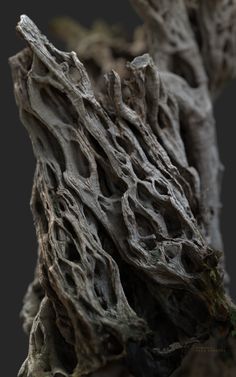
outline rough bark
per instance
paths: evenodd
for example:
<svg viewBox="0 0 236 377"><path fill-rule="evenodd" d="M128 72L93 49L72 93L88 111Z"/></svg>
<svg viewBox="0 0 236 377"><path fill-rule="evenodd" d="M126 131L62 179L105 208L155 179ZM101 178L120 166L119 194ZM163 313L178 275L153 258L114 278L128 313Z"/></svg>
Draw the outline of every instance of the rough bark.
<svg viewBox="0 0 236 377"><path fill-rule="evenodd" d="M133 0L134 5L145 20L150 52L137 57L125 67L124 59L117 64L119 74L112 69L103 80L99 75L111 68L106 62L106 57L111 60L111 50L120 48L120 43L105 43L102 58L98 59L98 44L90 52L100 69L95 71L86 47L82 55L85 67L79 59L80 54L79 41L75 52L69 53L60 52L44 37L29 18L23 15L17 29L29 46L10 60L13 76L15 95L21 119L29 134L37 161L31 204L39 245L39 255L35 278L27 293L23 308L24 328L29 334L30 340L28 356L19 373L19 377L129 376L140 377L169 376L179 367L184 356L189 353L189 360L177 374L190 376L192 360L197 355L188 351L208 340L216 347L223 343L228 346L227 362L222 361L221 374L233 372L235 356L232 352L233 339L227 340L236 320L234 307L226 293L223 282L222 243L219 226L221 166L218 154L212 106L212 100L225 81L234 76L235 34L231 32L235 21L235 1L169 1ZM124 46L119 55L131 56L146 47L143 41L132 46ZM219 22L223 31L219 39L218 34ZM208 39L203 37L209 28ZM85 68L91 73L92 83ZM225 15L219 19L222 9Z"/></svg>

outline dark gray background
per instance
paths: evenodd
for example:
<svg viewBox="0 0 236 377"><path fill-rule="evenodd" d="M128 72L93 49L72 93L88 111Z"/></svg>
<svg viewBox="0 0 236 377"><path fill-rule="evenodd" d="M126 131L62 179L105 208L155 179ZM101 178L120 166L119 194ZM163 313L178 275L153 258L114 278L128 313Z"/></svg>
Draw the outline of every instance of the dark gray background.
<svg viewBox="0 0 236 377"><path fill-rule="evenodd" d="M23 0L14 2L9 0L4 3L4 10L1 10L0 34L1 38L0 52L1 98L0 106L1 126L1 157L0 161L1 167L0 175L1 179L1 253L1 335L2 351L1 374L5 376L16 376L17 371L27 353L27 339L22 330L19 315L22 303L22 299L28 284L32 280L37 248L34 229L29 205L35 162L32 152L31 145L25 130L18 120L18 114L13 96L10 72L7 59L24 47L24 43L16 36L15 25L19 18L20 14L25 13L33 19L44 33L55 43L56 42L50 32L48 25L53 16L68 15L78 20L83 24L88 26L97 18L102 18L112 23L121 23L130 34L133 27L141 22L132 10L128 0L97 0L63 1L55 0L41 1ZM235 163L236 149L235 145L236 93L236 82L229 85L217 102L215 109L221 158L226 168L225 172L222 199L224 207L222 214L222 227L225 243L228 270L231 277L231 294L236 300L236 277L234 273L235 256L234 243L236 221L233 215L235 208Z"/></svg>

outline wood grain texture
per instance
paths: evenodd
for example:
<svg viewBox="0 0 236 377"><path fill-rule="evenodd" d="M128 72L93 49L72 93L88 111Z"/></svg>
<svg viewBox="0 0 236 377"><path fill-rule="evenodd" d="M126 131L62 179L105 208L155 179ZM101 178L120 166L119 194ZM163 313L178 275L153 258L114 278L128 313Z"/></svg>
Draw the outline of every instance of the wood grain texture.
<svg viewBox="0 0 236 377"><path fill-rule="evenodd" d="M22 122L29 133L37 163L32 194L31 204L39 247L35 278L26 295L22 312L25 330L29 333L29 354L19 373L20 377L132 376L136 377L169 376L179 367L183 358L191 348L210 339L221 339L221 333L228 335L232 329L232 315L235 309L224 288L223 247L219 228L221 165L218 154L212 105L212 100L226 79L234 76L233 66L235 34L231 37L232 48L224 49L229 34L223 32L221 42L216 40L221 8L225 10L221 25L223 29L233 27L235 18L235 1L208 2L170 1L133 0L134 5L145 21L145 27L149 36L149 51L123 66L119 76L113 69L98 79L94 76L91 81L84 65L79 58L79 51L68 53L57 50L27 16L22 16L17 29L29 46L10 60L16 100ZM210 28L209 38L201 44L198 37L206 27ZM215 65L214 73L208 74L213 61ZM139 50L146 49L142 41ZM212 12L214 17L208 22Z"/></svg>

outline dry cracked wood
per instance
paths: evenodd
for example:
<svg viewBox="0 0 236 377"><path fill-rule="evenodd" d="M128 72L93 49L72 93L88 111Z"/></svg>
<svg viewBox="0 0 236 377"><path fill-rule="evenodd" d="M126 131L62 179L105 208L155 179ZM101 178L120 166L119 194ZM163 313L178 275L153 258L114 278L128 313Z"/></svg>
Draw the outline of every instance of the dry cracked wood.
<svg viewBox="0 0 236 377"><path fill-rule="evenodd" d="M29 354L19 373L19 377L54 377L105 376L167 377L178 367L191 346L221 332L228 333L231 328L232 305L224 290L221 257L222 244L219 228L219 206L221 165L218 157L210 91L213 97L220 89L224 80L233 75L234 49L225 51L224 43L216 39L213 19L209 39L200 45L197 36L208 27L209 13L218 12L223 3L235 8L235 2L217 1L215 8L211 0L206 7L203 0L198 6L186 1L159 1L160 9L155 1L133 0L137 9L144 15L149 34L153 36L150 50L154 60L146 53L127 64L123 79L114 70L106 74L99 96L92 86L85 68L75 53L60 52L48 42L29 18L22 16L17 28L29 47L11 59L15 94L21 119L29 134L37 161L31 204L39 245L39 255L35 278L26 295L23 311L24 326L30 335ZM231 25L234 14L228 8L223 21ZM207 73L212 61L216 64L214 77ZM174 14L179 15L174 24L175 34L172 29Z"/></svg>

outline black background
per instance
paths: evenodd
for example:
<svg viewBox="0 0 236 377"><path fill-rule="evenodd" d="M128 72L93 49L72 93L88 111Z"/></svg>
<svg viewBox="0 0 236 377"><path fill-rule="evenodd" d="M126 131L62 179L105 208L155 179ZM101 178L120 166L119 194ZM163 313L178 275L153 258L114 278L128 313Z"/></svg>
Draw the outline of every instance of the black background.
<svg viewBox="0 0 236 377"><path fill-rule="evenodd" d="M1 154L0 159L1 197L1 229L1 307L0 311L1 315L1 375L8 376L16 376L18 370L27 353L27 347L28 341L21 328L19 313L22 303L22 299L28 284L32 279L36 258L37 244L29 204L35 163L30 142L25 130L19 121L13 94L11 78L7 60L25 45L15 33L15 27L20 15L24 13L31 17L49 38L60 47L59 42L55 41L49 30L49 22L53 17L63 15L70 16L87 26L97 19L104 19L111 23L120 23L129 34L135 25L139 24L140 20L132 10L128 0L98 0L62 1L58 0L38 1L27 0L13 1L7 0L4 4L4 10L1 8L0 35L1 40L0 49L0 86L1 90L0 105ZM226 168L224 177L222 199L223 204L222 219L222 229L224 237L228 270L231 277L231 294L236 300L236 278L234 271L236 256L234 237L236 232L235 209L235 165L236 147L235 143L236 95L236 83L232 82L217 101L215 111L216 115L218 136L221 158Z"/></svg>

